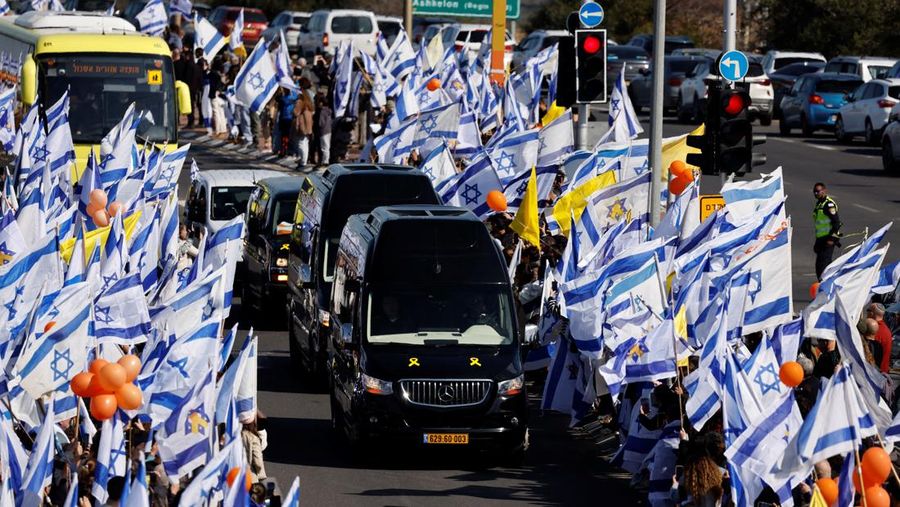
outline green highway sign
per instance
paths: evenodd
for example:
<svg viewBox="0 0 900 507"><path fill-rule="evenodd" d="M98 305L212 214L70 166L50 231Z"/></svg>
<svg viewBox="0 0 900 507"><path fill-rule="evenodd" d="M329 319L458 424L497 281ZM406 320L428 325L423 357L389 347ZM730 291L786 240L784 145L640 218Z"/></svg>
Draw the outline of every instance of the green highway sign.
<svg viewBox="0 0 900 507"><path fill-rule="evenodd" d="M424 14L454 16L471 17L492 17L492 0L413 0L413 11L417 14ZM518 19L520 14L520 0L507 0L506 17L509 19Z"/></svg>

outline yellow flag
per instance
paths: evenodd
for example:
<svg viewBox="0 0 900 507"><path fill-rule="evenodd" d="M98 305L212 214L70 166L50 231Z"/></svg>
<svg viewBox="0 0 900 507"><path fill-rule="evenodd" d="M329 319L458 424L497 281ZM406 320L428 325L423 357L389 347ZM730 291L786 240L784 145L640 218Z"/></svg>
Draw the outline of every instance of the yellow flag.
<svg viewBox="0 0 900 507"><path fill-rule="evenodd" d="M608 171L594 177L581 185L563 194L554 206L551 214L555 220L559 225L563 235L568 235L573 215L576 221L580 216L586 205L588 197L598 190L606 187L615 183L615 176L613 171Z"/></svg>
<svg viewBox="0 0 900 507"><path fill-rule="evenodd" d="M824 499L817 485L813 487L813 492L811 500L809 507L828 507L828 505Z"/></svg>
<svg viewBox="0 0 900 507"><path fill-rule="evenodd" d="M541 120L541 125L545 126L549 124L554 120L563 114L566 110L566 108L557 105L555 100L553 101L548 108L547 111Z"/></svg>
<svg viewBox="0 0 900 507"><path fill-rule="evenodd" d="M688 134L671 138L664 139L662 146L662 175L663 181L668 181L668 169L672 162L676 160L680 160L686 163L687 155L693 153L700 153L699 149L691 147L687 145L687 135L704 135L706 125L702 124ZM689 169L700 169L696 166L687 164Z"/></svg>
<svg viewBox="0 0 900 507"><path fill-rule="evenodd" d="M97 242L99 241L102 249L109 235L111 226L107 226L85 233L84 238L85 251L87 252L86 258L93 251ZM123 227L126 235L126 239L130 239L137 223L143 211L137 211L124 219ZM60 253L62 258L68 263L72 255L75 242L75 238L71 238L60 243Z"/></svg>
<svg viewBox="0 0 900 507"><path fill-rule="evenodd" d="M533 166L525 192L518 210L510 226L512 230L519 234L522 239L540 248L540 234L536 171Z"/></svg>

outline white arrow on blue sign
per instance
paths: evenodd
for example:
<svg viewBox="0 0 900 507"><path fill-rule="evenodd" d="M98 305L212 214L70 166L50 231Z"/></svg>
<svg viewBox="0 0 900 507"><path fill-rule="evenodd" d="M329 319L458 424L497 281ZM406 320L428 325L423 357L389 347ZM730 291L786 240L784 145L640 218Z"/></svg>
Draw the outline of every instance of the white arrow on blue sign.
<svg viewBox="0 0 900 507"><path fill-rule="evenodd" d="M719 62L719 72L722 77L729 81L737 81L743 79L747 74L749 66L747 57L741 52L736 50L732 50L723 54Z"/></svg>
<svg viewBox="0 0 900 507"><path fill-rule="evenodd" d="M595 27L601 24L604 18L604 11L601 5L595 2L585 2L579 10L579 19L583 25L589 28Z"/></svg>

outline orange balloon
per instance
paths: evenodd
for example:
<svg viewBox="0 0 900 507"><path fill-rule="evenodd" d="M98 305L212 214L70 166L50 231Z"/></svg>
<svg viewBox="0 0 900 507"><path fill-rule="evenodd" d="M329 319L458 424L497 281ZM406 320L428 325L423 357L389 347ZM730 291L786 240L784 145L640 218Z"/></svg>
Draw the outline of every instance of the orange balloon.
<svg viewBox="0 0 900 507"><path fill-rule="evenodd" d="M91 398L90 407L90 412L93 417L98 420L105 420L111 418L115 413L118 407L117 403L116 396L112 394L101 394Z"/></svg>
<svg viewBox="0 0 900 507"><path fill-rule="evenodd" d="M826 504L831 505L838 499L839 491L838 484L834 479L825 477L815 481Z"/></svg>
<svg viewBox="0 0 900 507"><path fill-rule="evenodd" d="M109 225L109 219L110 221L109 213L104 209L98 209L92 216L93 222L99 227L105 227Z"/></svg>
<svg viewBox="0 0 900 507"><path fill-rule="evenodd" d="M441 83L439 79L435 78L431 78L428 82L426 86L428 90L433 92L434 91L441 87Z"/></svg>
<svg viewBox="0 0 900 507"><path fill-rule="evenodd" d="M683 161L679 160L674 160L669 167L669 171L674 177L678 177L686 174L691 172Z"/></svg>
<svg viewBox="0 0 900 507"><path fill-rule="evenodd" d="M93 217L93 216L98 210L103 209L102 207L98 205L93 202L89 202L87 206L86 207L86 212L89 217Z"/></svg>
<svg viewBox="0 0 900 507"><path fill-rule="evenodd" d="M91 362L89 366L89 371L95 375L99 374L100 370L104 367L110 363L106 359L98 358Z"/></svg>
<svg viewBox="0 0 900 507"><path fill-rule="evenodd" d="M804 373L801 365L794 361L789 361L782 365L779 371L779 377L784 384L792 388L797 387L804 380Z"/></svg>
<svg viewBox="0 0 900 507"><path fill-rule="evenodd" d="M137 377L141 368L141 363L139 358L136 355L128 354L121 357L117 362L120 365L125 369L126 375L126 382L133 382Z"/></svg>
<svg viewBox="0 0 900 507"><path fill-rule="evenodd" d="M501 212L507 210L507 200L505 196L501 191L497 190L492 190L488 192L486 199L487 204L492 211Z"/></svg>
<svg viewBox="0 0 900 507"><path fill-rule="evenodd" d="M44 327L44 333L46 333L57 323L54 321L50 321L46 323Z"/></svg>
<svg viewBox="0 0 900 507"><path fill-rule="evenodd" d="M98 188L92 190L89 195L89 202L95 204L99 208L105 208L108 202L108 198L106 192L103 190Z"/></svg>
<svg viewBox="0 0 900 507"><path fill-rule="evenodd" d="M235 480L237 476L240 472L240 468L237 467L230 469L226 477L227 482L230 487L233 486ZM249 473L245 473L245 487L248 492L252 486L252 479Z"/></svg>
<svg viewBox="0 0 900 507"><path fill-rule="evenodd" d="M99 374L93 374L92 372L92 376L83 397L92 398L99 395L106 394L112 394L101 386L100 381Z"/></svg>
<svg viewBox="0 0 900 507"><path fill-rule="evenodd" d="M122 203L118 201L113 201L109 206L108 211L111 216L116 216L122 211L123 207Z"/></svg>
<svg viewBox="0 0 900 507"><path fill-rule="evenodd" d="M668 184L668 189L671 194L676 195L680 195L684 190L690 182L685 178L679 176L670 180Z"/></svg>
<svg viewBox="0 0 900 507"><path fill-rule="evenodd" d="M866 450L862 457L862 469L864 477L865 484L882 484L889 476L893 466L887 453L880 445Z"/></svg>
<svg viewBox="0 0 900 507"><path fill-rule="evenodd" d="M817 295L819 286L819 282L815 282L811 284L809 291L811 299L815 299L816 295Z"/></svg>
<svg viewBox="0 0 900 507"><path fill-rule="evenodd" d="M70 382L70 386L74 394L82 397L87 396L87 390L94 376L94 373L86 372L80 372L74 376Z"/></svg>
<svg viewBox="0 0 900 507"><path fill-rule="evenodd" d="M122 366L116 363L109 363L100 370L99 377L100 385L106 390L112 392L118 390L126 381L126 371Z"/></svg>
<svg viewBox="0 0 900 507"><path fill-rule="evenodd" d="M692 170L688 169L682 176L683 178L689 182L694 182L695 180L694 172Z"/></svg>
<svg viewBox="0 0 900 507"><path fill-rule="evenodd" d="M865 494L865 503L866 507L890 507L891 501L889 494L886 491L881 485L875 485L866 489Z"/></svg>
<svg viewBox="0 0 900 507"><path fill-rule="evenodd" d="M135 384L129 383L125 383L114 393L118 404L118 406L126 410L133 410L139 408L143 403L141 390Z"/></svg>
<svg viewBox="0 0 900 507"><path fill-rule="evenodd" d="M852 480L854 487L857 492L862 492L859 481L859 469L854 467L853 473ZM866 475L864 467L862 471L863 475L863 481L867 490L874 486L878 486L880 483L871 482L869 478Z"/></svg>

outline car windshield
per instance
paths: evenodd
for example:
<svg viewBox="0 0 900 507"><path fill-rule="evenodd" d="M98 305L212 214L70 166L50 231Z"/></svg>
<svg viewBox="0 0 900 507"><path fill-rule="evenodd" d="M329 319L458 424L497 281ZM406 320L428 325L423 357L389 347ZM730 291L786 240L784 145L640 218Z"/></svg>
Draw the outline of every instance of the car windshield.
<svg viewBox="0 0 900 507"><path fill-rule="evenodd" d="M881 79L886 78L888 74L891 69L891 67L887 65L882 66L880 65L868 65L867 67L873 79Z"/></svg>
<svg viewBox="0 0 900 507"><path fill-rule="evenodd" d="M393 21L384 21L379 21L379 28L385 39L389 44L395 39L399 32L401 28L400 22Z"/></svg>
<svg viewBox="0 0 900 507"><path fill-rule="evenodd" d="M395 344L437 346L444 345L495 346L511 344L514 338L513 323L514 315L507 289L503 290L502 286L477 285L412 287L387 285L374 287L369 294L367 316L368 342L374 344Z"/></svg>
<svg viewBox="0 0 900 507"><path fill-rule="evenodd" d="M142 139L157 143L176 140L176 128L178 119L175 113L174 82L171 60L166 56L153 56L129 54L109 54L107 55L45 56L38 62L40 93L46 104L53 104L68 90L70 105L69 120L73 141L77 143L99 143L108 132L119 123L131 103L135 103L135 110L144 114L136 134Z"/></svg>
<svg viewBox="0 0 900 507"><path fill-rule="evenodd" d="M294 16L293 19L293 24L304 26L307 24L310 18L306 16Z"/></svg>
<svg viewBox="0 0 900 507"><path fill-rule="evenodd" d="M276 235L286 230L288 234L293 225L293 217L296 205L296 198L288 198L284 199L276 200L274 211L271 234Z"/></svg>
<svg viewBox="0 0 900 507"><path fill-rule="evenodd" d="M664 45L664 54L671 54L673 51L678 49L693 48L694 44L692 42L684 41L666 41Z"/></svg>
<svg viewBox="0 0 900 507"><path fill-rule="evenodd" d="M806 62L821 62L821 60L819 59L807 57L783 57L779 58L775 58L773 65L774 69L782 69L782 68L792 64Z"/></svg>
<svg viewBox="0 0 900 507"><path fill-rule="evenodd" d="M852 80L820 80L816 86L816 91L822 93L837 93L846 94L851 92L860 86L863 82Z"/></svg>
<svg viewBox="0 0 900 507"><path fill-rule="evenodd" d="M250 195L255 187L249 186L241 186L239 187L214 187L212 190L212 200L211 219L216 220L229 220L245 212Z"/></svg>
<svg viewBox="0 0 900 507"><path fill-rule="evenodd" d="M244 19L245 23L267 23L267 19L264 13L260 11L251 11L244 9ZM232 21L236 20L240 10L229 10L227 14L226 19Z"/></svg>
<svg viewBox="0 0 900 507"><path fill-rule="evenodd" d="M890 86L888 89L888 95L893 98L896 99L900 100L900 86Z"/></svg>
<svg viewBox="0 0 900 507"><path fill-rule="evenodd" d="M370 18L365 16L337 16L332 19L331 26L332 32L336 34L367 34L373 32L372 22Z"/></svg>
<svg viewBox="0 0 900 507"><path fill-rule="evenodd" d="M684 74L694 68L697 63L697 60L671 60L669 63L669 69L671 73Z"/></svg>
<svg viewBox="0 0 900 507"><path fill-rule="evenodd" d="M796 63L798 64L792 64L778 69L777 73L782 75L797 76L809 73L813 73L825 66L821 63L813 64Z"/></svg>
<svg viewBox="0 0 900 507"><path fill-rule="evenodd" d="M470 34L468 40L469 43L481 43L488 32L485 30L474 30L470 32L460 32L457 38L458 41L465 41L464 34L468 33Z"/></svg>
<svg viewBox="0 0 900 507"><path fill-rule="evenodd" d="M748 68L747 77L756 77L763 76L764 74L761 64L757 63L750 62Z"/></svg>

